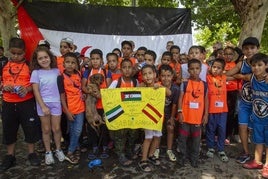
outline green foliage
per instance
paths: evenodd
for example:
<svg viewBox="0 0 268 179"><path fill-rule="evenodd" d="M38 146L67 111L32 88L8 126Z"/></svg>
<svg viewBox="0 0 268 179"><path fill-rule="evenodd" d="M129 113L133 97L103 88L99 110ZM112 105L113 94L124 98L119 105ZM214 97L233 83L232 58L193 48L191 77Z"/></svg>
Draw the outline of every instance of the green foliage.
<svg viewBox="0 0 268 179"><path fill-rule="evenodd" d="M187 8L192 8L192 21L195 26L195 30L201 32L202 36L197 36L197 40L200 45L204 45L206 47L211 46L214 42L219 41L230 41L236 43L239 36L241 25L238 15L235 13L234 8L230 1L231 0L194 0L196 1L188 0L181 0L180 3Z"/></svg>
<svg viewBox="0 0 268 179"><path fill-rule="evenodd" d="M230 0L180 0L180 4L186 7L192 9L192 21L196 30L199 33L195 36L198 44L203 45L207 47L211 46L214 42L219 41L225 42L228 41L232 42L234 44L238 43L239 36L241 29L241 21L239 17L235 11L234 7ZM263 31L261 45L262 43L261 51L268 53L268 20L266 17L266 22Z"/></svg>
<svg viewBox="0 0 268 179"><path fill-rule="evenodd" d="M178 1L176 0L150 0L144 1L146 0L142 0L138 1L138 6L143 7L158 7L173 8L178 7Z"/></svg>

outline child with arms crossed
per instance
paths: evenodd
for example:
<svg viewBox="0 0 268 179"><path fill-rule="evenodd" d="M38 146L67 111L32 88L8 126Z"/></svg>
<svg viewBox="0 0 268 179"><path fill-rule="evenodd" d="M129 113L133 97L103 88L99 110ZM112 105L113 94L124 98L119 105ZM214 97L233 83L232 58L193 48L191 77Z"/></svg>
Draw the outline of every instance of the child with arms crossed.
<svg viewBox="0 0 268 179"><path fill-rule="evenodd" d="M240 156L239 155L236 159L236 163L237 162L242 164L250 160L249 148L248 143L249 131L247 130L251 128L251 122L250 117L252 113L252 104L251 87L249 82L244 80L242 80L242 86L241 97L239 100L239 109L238 113L239 129L239 134L241 141L243 149L243 151ZM226 73L227 76L231 77L236 74L240 73L245 74L249 74L253 71L251 71L250 60L253 55L257 53L258 53L259 47L260 45L258 39L254 37L248 37L243 41L242 46L242 50L246 58L236 64L236 66L227 72Z"/></svg>

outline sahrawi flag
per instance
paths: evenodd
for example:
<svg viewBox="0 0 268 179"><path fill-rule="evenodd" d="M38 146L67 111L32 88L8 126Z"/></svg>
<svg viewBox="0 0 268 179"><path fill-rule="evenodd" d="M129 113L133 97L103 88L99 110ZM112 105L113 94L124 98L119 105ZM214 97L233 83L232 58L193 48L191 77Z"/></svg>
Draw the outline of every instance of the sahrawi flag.
<svg viewBox="0 0 268 179"><path fill-rule="evenodd" d="M181 48L181 52L187 52L192 43L190 9L172 8L151 8L129 7L120 7L96 6L68 3L34 1L32 2L24 1L18 12L18 16L21 17L20 9L25 10L23 17L19 18L19 23L21 34L28 47L33 44L36 45L40 39L40 35L35 35L41 32L43 38L47 40L51 45L51 49L56 55L60 55L59 48L61 39L67 37L71 38L78 47L77 51L80 52L83 47L92 46L85 55L89 57L89 51L94 48L98 48L102 50L105 55L110 52L115 48L121 49L121 42L125 40L131 40L135 42L135 49L141 46L144 46L151 50L155 51L158 55L158 60L163 52L166 51L166 45L167 41L172 41Z"/></svg>

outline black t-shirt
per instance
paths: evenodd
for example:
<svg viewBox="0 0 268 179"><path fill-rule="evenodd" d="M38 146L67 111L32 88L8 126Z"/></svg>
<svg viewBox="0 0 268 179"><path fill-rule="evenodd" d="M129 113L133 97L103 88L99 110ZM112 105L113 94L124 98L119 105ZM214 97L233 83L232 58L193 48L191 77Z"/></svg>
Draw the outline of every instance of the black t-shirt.
<svg viewBox="0 0 268 179"><path fill-rule="evenodd" d="M170 119L171 115L172 107L173 104L177 104L178 102L179 94L180 90L178 86L176 84L172 84L171 89L170 87L171 92L171 96L166 97L165 101L165 105L164 112L165 119Z"/></svg>
<svg viewBox="0 0 268 179"><path fill-rule="evenodd" d="M2 57L0 57L0 74L2 77L2 70L5 65L8 61L8 58L4 56Z"/></svg>

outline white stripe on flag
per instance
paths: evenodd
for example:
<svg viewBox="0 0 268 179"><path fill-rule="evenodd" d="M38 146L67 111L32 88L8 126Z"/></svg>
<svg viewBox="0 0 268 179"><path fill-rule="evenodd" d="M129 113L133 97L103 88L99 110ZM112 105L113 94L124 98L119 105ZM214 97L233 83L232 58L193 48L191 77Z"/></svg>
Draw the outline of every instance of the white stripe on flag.
<svg viewBox="0 0 268 179"><path fill-rule="evenodd" d="M118 109L112 113L106 116L108 120L111 118L112 118L124 110L121 108L120 108Z"/></svg>
<svg viewBox="0 0 268 179"><path fill-rule="evenodd" d="M68 37L72 38L77 46L77 51L80 52L83 47L91 45L93 47L87 51L85 55L88 56L90 51L95 48L100 48L103 52L104 56L115 48L121 49L121 42L125 40L131 40L135 42L135 51L139 46L144 46L149 49L155 51L157 54L157 59L159 59L164 51L166 51L166 42L172 40L177 45L181 47L181 53L188 52L188 50L192 44L192 34L186 34L166 35L144 36L130 36L108 35L86 34L82 33L68 32L51 30L43 29L39 29L43 36L51 45L51 49L54 54L58 56L60 55L59 50L60 42L62 38Z"/></svg>

